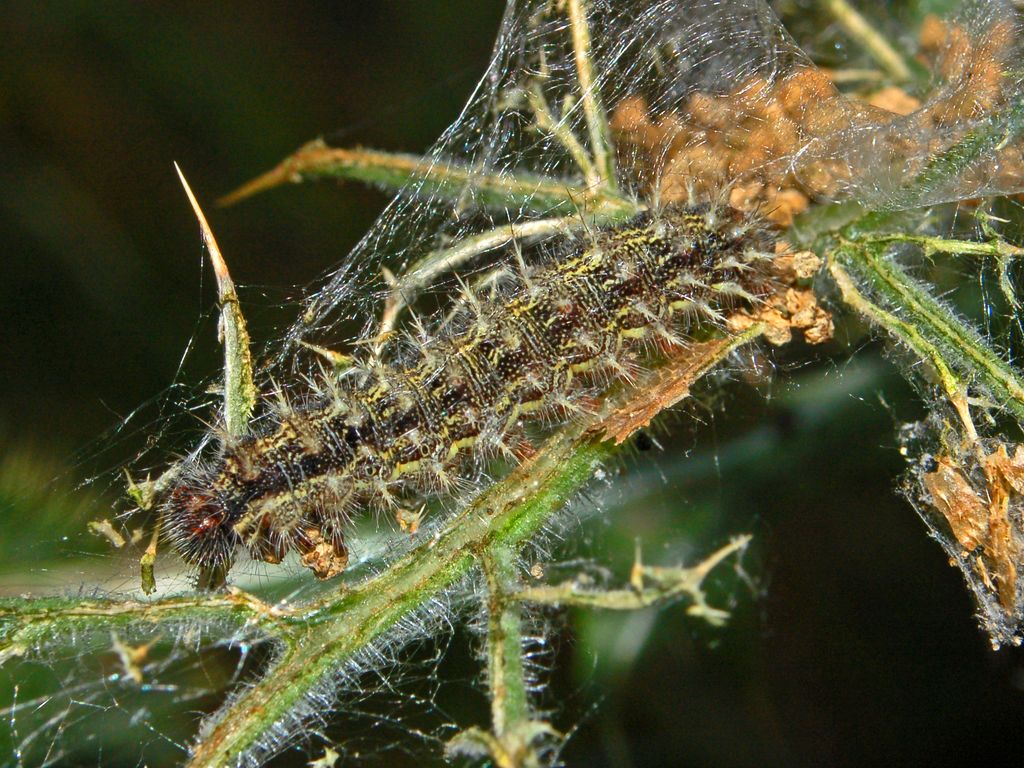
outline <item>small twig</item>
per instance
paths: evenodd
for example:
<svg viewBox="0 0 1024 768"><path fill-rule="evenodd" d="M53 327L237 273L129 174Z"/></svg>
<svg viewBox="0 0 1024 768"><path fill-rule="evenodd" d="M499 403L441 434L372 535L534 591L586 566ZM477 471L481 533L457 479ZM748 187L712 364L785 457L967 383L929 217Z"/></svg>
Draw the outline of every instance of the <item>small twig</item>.
<svg viewBox="0 0 1024 768"><path fill-rule="evenodd" d="M560 143L572 157L581 171L588 186L599 186L603 181L600 173L595 167L589 155L564 119L556 120L552 114L542 91L539 83L533 83L526 91L526 96L531 109L534 114L537 128L550 136Z"/></svg>
<svg viewBox="0 0 1024 768"><path fill-rule="evenodd" d="M522 590L512 595L515 599L526 602L619 611L643 609L688 597L694 602L687 612L715 625L721 625L729 618L728 612L708 605L702 585L711 571L727 558L746 549L753 537L744 535L735 538L694 567L645 567L637 560L631 580L632 585L629 589L600 590L577 579L557 585L533 587ZM645 586L647 582L653 583L650 587Z"/></svg>
<svg viewBox="0 0 1024 768"><path fill-rule="evenodd" d="M524 671L520 606L508 596L518 587L515 550L507 547L494 547L480 558L480 564L485 577L488 593L487 639L486 644L493 730L497 741L503 741L525 721L530 718Z"/></svg>
<svg viewBox="0 0 1024 768"><path fill-rule="evenodd" d="M180 475L183 466L179 463L175 463L166 470L155 480L146 479L141 481L135 481L126 468L124 472L126 479L126 488L129 498L138 505L141 510L148 511L152 509L155 503L167 489L171 487Z"/></svg>
<svg viewBox="0 0 1024 768"><path fill-rule="evenodd" d="M705 349L712 350L717 354L739 347L761 336L767 330L764 323L755 323L744 331L726 340L717 339L707 342L693 342L690 348L691 354L679 356L669 360L649 376L646 384L647 396L619 409L603 423L604 436L619 445L627 441L637 430L646 427L661 412L675 405L690 394L690 386L703 374L702 367L707 359L700 352Z"/></svg>
<svg viewBox="0 0 1024 768"><path fill-rule="evenodd" d="M138 685L142 684L144 679L144 668L150 652L155 644L162 638L158 637L142 645L134 646L124 642L116 632L112 630L111 635L112 650L117 656L125 675L129 677Z"/></svg>
<svg viewBox="0 0 1024 768"><path fill-rule="evenodd" d="M115 528L109 519L105 518L98 521L90 521L87 528L93 533L104 538L116 549L122 548L126 545L127 541L120 531Z"/></svg>
<svg viewBox="0 0 1024 768"><path fill-rule="evenodd" d="M572 34L572 40L581 100L588 127L593 161L600 175L601 185L613 190L616 186L612 143L607 119L594 78L591 48L591 40L585 0L567 0L567 8Z"/></svg>

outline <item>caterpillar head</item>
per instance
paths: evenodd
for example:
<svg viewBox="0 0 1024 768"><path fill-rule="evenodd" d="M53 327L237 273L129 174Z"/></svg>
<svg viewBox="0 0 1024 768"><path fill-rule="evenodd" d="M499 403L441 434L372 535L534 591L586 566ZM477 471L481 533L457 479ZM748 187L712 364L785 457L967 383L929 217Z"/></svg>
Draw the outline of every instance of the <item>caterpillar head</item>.
<svg viewBox="0 0 1024 768"><path fill-rule="evenodd" d="M162 518L165 534L186 562L204 568L217 568L229 565L240 540L228 519L228 511L226 505L217 493L204 486L185 482L179 485L170 492L164 505Z"/></svg>

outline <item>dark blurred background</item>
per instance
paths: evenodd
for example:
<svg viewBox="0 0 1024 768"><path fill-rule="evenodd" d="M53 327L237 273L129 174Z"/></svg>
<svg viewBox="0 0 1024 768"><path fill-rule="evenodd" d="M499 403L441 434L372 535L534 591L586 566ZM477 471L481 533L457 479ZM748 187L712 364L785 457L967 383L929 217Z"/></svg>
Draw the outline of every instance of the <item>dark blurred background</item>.
<svg viewBox="0 0 1024 768"><path fill-rule="evenodd" d="M206 209L238 283L271 286L273 304L293 285L306 284L345 254L387 198L359 187L287 189L224 212L213 207L215 198L272 165L306 141L324 135L336 142L414 151L427 147L456 115L485 66L502 8L499 2L76 3L70 2L6 2L0 10L3 37L0 142L3 197L0 213L5 253L2 287L5 370L2 393L5 428L14 439L29 435L73 446L169 385L201 311L209 310L214 294L203 272L196 226L171 165L177 160ZM217 352L214 339L197 339L197 353L212 362Z"/></svg>
<svg viewBox="0 0 1024 768"><path fill-rule="evenodd" d="M131 458L145 439L145 429L94 442L141 403L159 397L173 381L199 382L215 374L219 352L209 318L215 297L195 223L171 166L178 160L204 206L239 285L255 338L264 339L293 311L300 289L347 252L387 200L384 194L354 186L323 184L280 189L222 211L213 199L268 168L310 138L412 152L423 150L453 120L484 69L503 7L497 0L336 2L184 3L6 0L0 7L0 331L3 353L0 403L0 591L25 589L18 570L41 568L58 530L81 534L110 484L78 494L70 490L88 475ZM860 341L854 363L839 343L812 366L799 348L779 356L776 382L754 389L732 382L700 414L700 427L681 417L656 438L667 447L628 458L599 518L580 535L623 575L639 535L652 562L708 551L742 530L758 535L757 554L748 565L754 587L725 582L719 600L736 597L736 619L725 630L696 629L681 606L648 615L574 615L557 633L554 680L544 699L559 729L578 725L564 755L569 765L838 765L991 763L1023 745L1024 657L1018 650L990 651L958 575L895 488L904 463L894 440L897 426L923 410L875 344ZM461 682L436 694L440 708L460 724L486 721L485 698L465 692L475 675L474 640L459 635L440 674ZM133 737L119 747L68 755L68 765L161 765L176 753L159 748L142 759ZM811 44L839 57L842 44L823 30ZM389 750L374 765L424 762ZM841 327L841 337L861 339L856 325ZM349 727L344 719L331 735L343 742ZM292 752L280 764L303 765L303 755ZM191 712L182 718L182 739L193 725ZM0 673L0 690L19 682ZM185 373L178 366L192 339ZM441 762L435 748L425 763Z"/></svg>

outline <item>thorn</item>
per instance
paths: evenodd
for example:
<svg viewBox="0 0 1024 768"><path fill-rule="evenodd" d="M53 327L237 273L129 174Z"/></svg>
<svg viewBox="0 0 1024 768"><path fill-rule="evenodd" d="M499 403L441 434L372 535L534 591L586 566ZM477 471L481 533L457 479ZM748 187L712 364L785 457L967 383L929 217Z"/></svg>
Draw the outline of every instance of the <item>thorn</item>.
<svg viewBox="0 0 1024 768"><path fill-rule="evenodd" d="M127 542L123 535L116 529L107 517L99 521L88 521L88 528L92 533L106 538L113 547L117 549L123 548Z"/></svg>
<svg viewBox="0 0 1024 768"><path fill-rule="evenodd" d="M218 286L222 293L234 292L234 286L221 252L206 218L178 163L174 161L174 167L178 175L188 199L200 226L204 244L208 250L211 262L218 282Z"/></svg>
<svg viewBox="0 0 1024 768"><path fill-rule="evenodd" d="M256 403L256 390L253 380L253 368L250 347L250 340L236 291L225 261L206 218L181 169L175 161L174 166L200 226L203 241L212 264L218 287L218 302L221 308L219 330L224 348L224 415L227 432L233 436L240 436L248 432L248 422Z"/></svg>
<svg viewBox="0 0 1024 768"><path fill-rule="evenodd" d="M334 768L341 755L330 746L325 746L323 756L308 763L308 768Z"/></svg>
<svg viewBox="0 0 1024 768"><path fill-rule="evenodd" d="M132 646L122 641L116 632L111 632L112 649L118 657L125 674L131 678L137 684L142 684L144 679L143 669L151 649L162 638L159 636L148 643L140 646Z"/></svg>

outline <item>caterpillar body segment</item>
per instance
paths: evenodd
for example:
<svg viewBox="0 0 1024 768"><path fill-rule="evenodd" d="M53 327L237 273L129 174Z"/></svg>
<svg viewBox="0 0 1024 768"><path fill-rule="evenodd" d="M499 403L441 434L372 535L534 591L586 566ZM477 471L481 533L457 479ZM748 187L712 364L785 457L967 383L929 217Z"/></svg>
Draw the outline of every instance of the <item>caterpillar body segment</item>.
<svg viewBox="0 0 1024 768"><path fill-rule="evenodd" d="M340 574L347 562L345 531L349 517L365 509L396 512L419 506L425 497L451 493L496 456L514 458L523 428L531 423L558 423L652 358L657 349L684 344L697 324L719 323L730 308L757 303L771 291L774 236L760 220L727 207L674 205L640 215L620 225L591 232L544 265L511 264L516 283L491 297L468 295L435 335L420 336L408 358L388 364L368 359L319 391L308 393L304 406L284 410L262 434L224 445L212 463L192 468L169 494L163 510L164 530L187 561L204 567L227 566L239 548L246 547L255 559L275 563L293 548L319 578Z"/></svg>

